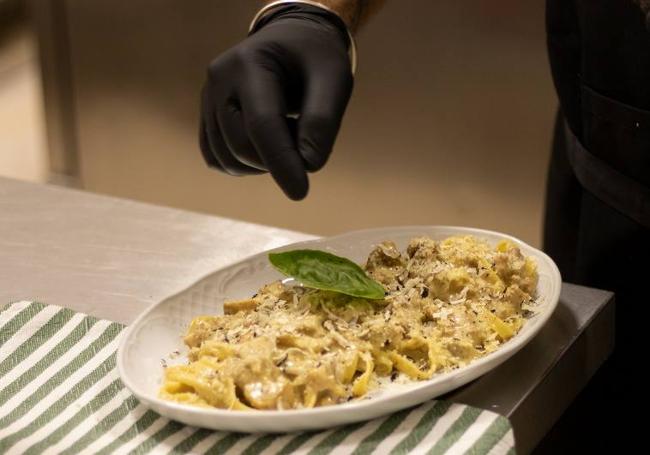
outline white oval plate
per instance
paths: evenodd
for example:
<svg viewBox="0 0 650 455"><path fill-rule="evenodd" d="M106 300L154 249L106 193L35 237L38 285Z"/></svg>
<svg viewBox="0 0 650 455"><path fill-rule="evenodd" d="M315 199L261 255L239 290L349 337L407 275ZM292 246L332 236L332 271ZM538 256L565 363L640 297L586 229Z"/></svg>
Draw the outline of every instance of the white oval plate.
<svg viewBox="0 0 650 455"><path fill-rule="evenodd" d="M123 382L139 400L163 416L191 425L219 430L243 432L284 432L325 428L374 418L427 401L472 381L500 364L517 352L536 335L549 318L556 307L560 296L561 280L558 268L547 255L517 239L501 233L478 229L444 226L408 226L356 231L333 237L287 245L272 251L280 251L299 248L323 249L348 258L358 263L364 262L374 245L384 240L394 240L400 249L404 249L412 237L428 236L439 240L453 235L468 234L482 238L493 244L503 239L510 240L519 246L524 254L534 257L538 263L539 279L538 290L539 314L528 320L518 334L496 351L452 372L438 375L429 380L400 385L387 384L369 398L320 408L278 411L237 411L194 407L161 400L158 396L164 370L161 364L163 360L170 364L185 362L187 350L182 341L182 336L193 317L200 315L223 314L223 300L249 297L263 285L283 277L268 263L266 251L210 274L183 291L151 306L124 333L117 354L117 365ZM179 351L181 355L170 356L174 351Z"/></svg>

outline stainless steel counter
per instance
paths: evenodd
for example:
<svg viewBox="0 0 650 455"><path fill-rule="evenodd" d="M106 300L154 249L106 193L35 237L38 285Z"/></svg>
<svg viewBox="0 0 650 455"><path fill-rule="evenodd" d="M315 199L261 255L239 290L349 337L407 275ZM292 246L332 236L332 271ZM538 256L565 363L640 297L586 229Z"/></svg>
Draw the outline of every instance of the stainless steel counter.
<svg viewBox="0 0 650 455"><path fill-rule="evenodd" d="M182 288L215 269L262 250L314 237L305 234L55 187L31 184L0 178L0 304L24 299L59 305L127 324L149 305ZM613 349L613 295L608 292L565 284L558 309L547 325L534 340L514 357L495 370L445 398L500 412L511 419L515 430L518 453L527 453L539 442L575 396Z"/></svg>

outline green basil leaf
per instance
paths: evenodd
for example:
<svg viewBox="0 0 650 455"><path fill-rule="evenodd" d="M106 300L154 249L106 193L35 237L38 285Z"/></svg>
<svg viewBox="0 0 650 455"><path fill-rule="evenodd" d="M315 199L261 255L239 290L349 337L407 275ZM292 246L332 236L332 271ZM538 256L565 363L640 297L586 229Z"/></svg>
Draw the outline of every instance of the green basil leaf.
<svg viewBox="0 0 650 455"><path fill-rule="evenodd" d="M282 273L297 280L307 287L336 292L356 297L376 300L384 298L385 292L382 285L368 277L361 267L349 260L323 251L315 250L295 250L277 253L269 253L269 259L272 265Z"/></svg>

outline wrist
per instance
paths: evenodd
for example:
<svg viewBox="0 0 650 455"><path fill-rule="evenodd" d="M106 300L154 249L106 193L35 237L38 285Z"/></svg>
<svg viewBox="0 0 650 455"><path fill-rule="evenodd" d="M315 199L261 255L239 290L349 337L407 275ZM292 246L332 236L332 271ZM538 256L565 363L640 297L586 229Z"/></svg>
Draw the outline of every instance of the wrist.
<svg viewBox="0 0 650 455"><path fill-rule="evenodd" d="M356 25L358 21L356 14L357 7L356 0L310 0L301 4L310 3L314 6L330 11L339 17L344 23L348 30L353 32L356 31ZM265 0L263 9L268 7L272 4L281 3L276 0ZM288 5L292 0L287 0Z"/></svg>
<svg viewBox="0 0 650 455"><path fill-rule="evenodd" d="M326 28L340 36L345 46L348 50L351 65L351 69L353 76L355 72L357 64L357 53L355 40L347 24L338 13L331 9L323 1L303 0L277 0L269 3L258 12L253 19L249 28L249 36L272 23L276 23L281 20L289 18L307 20L321 24Z"/></svg>
<svg viewBox="0 0 650 455"><path fill-rule="evenodd" d="M341 33L347 46L349 42L346 23L342 18L332 11L316 5L290 1L282 2L275 1L270 3L258 12L252 22L249 29L249 35L254 33L266 26L281 19L290 18L308 19L320 23L325 26Z"/></svg>

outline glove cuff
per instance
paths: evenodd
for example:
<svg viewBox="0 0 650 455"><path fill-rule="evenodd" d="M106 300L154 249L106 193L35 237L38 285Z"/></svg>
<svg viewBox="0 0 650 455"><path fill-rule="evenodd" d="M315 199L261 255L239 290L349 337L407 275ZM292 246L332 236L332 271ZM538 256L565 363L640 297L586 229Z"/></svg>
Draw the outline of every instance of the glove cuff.
<svg viewBox="0 0 650 455"><path fill-rule="evenodd" d="M258 31L265 26L280 19L289 17L315 21L324 25L335 29L341 36L347 48L350 59L352 76L355 74L357 65L357 53L356 44L353 36L343 19L335 12L326 6L314 1L306 0L280 0L268 4L258 12L252 21L249 28L249 36Z"/></svg>

